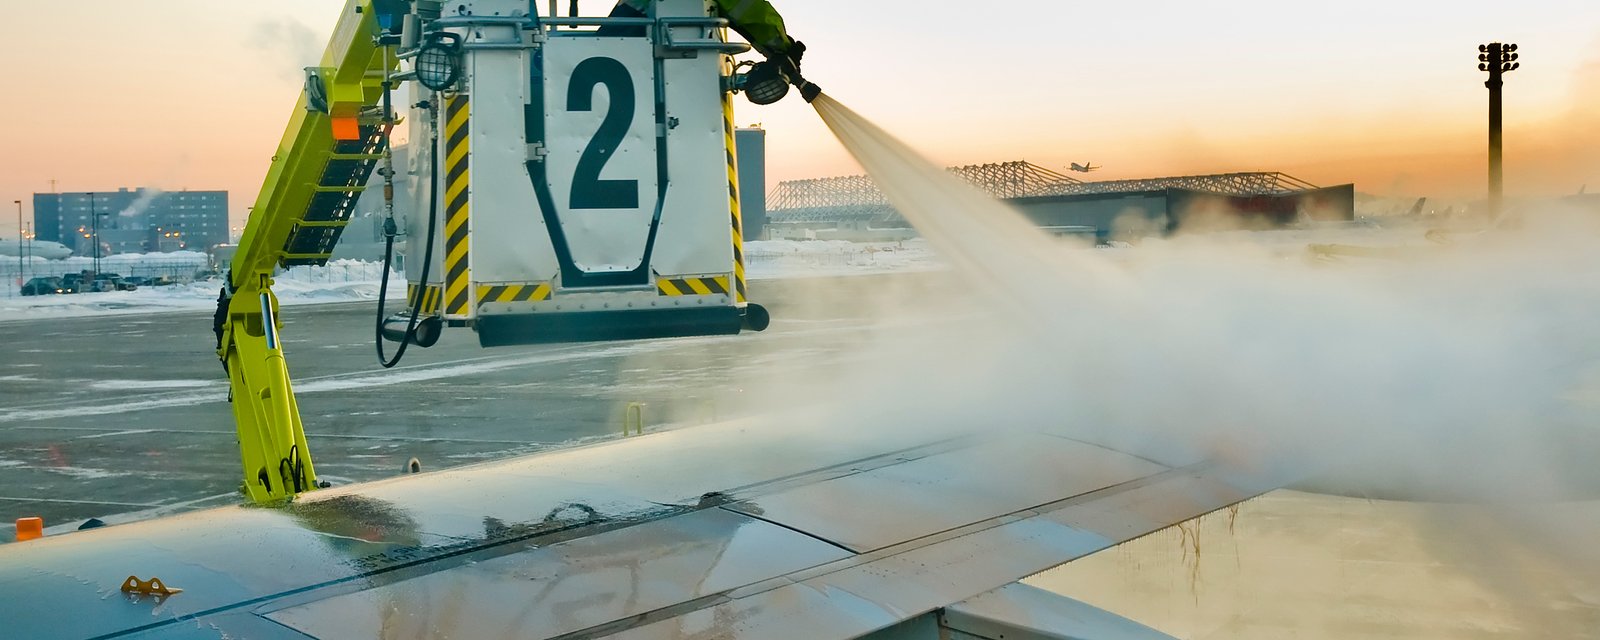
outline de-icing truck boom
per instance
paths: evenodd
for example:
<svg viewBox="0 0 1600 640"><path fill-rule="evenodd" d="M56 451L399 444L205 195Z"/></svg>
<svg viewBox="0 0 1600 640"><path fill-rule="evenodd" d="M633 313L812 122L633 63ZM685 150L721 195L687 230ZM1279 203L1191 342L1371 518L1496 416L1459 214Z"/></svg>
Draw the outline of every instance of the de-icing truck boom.
<svg viewBox="0 0 1600 640"><path fill-rule="evenodd" d="M743 89L767 102L784 93L770 83L794 83L808 100L818 93L792 66L764 63L739 74L732 57L750 47L726 39L727 24L705 0L658 0L640 17L541 16L531 0L348 0L320 65L313 67L264 182L221 294L216 319L218 350L229 376L244 472L243 490L257 504L282 500L319 486L285 361L273 276L278 268L326 264L368 181L383 180L391 258L397 225L392 212L406 209L407 310L380 323L380 334L400 343L394 359L409 345L431 346L445 327L471 328L483 346L727 334L766 328L767 312L747 299L731 93ZM429 177L415 186L408 207L394 207L391 132L408 126L410 175Z"/></svg>

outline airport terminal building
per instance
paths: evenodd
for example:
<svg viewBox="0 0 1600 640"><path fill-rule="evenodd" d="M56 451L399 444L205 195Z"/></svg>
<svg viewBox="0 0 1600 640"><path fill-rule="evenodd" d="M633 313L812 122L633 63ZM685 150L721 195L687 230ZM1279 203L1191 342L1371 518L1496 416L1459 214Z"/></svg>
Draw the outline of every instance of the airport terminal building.
<svg viewBox="0 0 1600 640"><path fill-rule="evenodd" d="M1059 235L1081 235L1101 242L1222 228L1271 228L1303 223L1354 219L1354 184L1320 187L1279 172L1256 172L1090 182L1078 180L1025 161L953 167L950 171L994 197L1007 201L1038 225ZM862 241L892 241L911 237L914 232L867 175L782 182L768 197L769 213L768 237L775 239L832 239Z"/></svg>
<svg viewBox="0 0 1600 640"><path fill-rule="evenodd" d="M34 193L34 227L37 239L58 242L73 248L78 255L93 254L91 235L98 232L103 251L108 253L165 252L181 250L204 251L214 245L226 243L229 238L228 191L162 191L148 188L99 192Z"/></svg>

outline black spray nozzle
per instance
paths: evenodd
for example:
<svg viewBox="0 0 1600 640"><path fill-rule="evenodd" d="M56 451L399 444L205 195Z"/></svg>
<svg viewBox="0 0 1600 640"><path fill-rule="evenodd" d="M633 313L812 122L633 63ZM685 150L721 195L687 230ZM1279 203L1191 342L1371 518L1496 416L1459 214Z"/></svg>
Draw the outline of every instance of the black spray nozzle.
<svg viewBox="0 0 1600 640"><path fill-rule="evenodd" d="M821 88L817 85L797 76L794 81L794 85L800 90L801 97L808 103L813 102L822 92Z"/></svg>

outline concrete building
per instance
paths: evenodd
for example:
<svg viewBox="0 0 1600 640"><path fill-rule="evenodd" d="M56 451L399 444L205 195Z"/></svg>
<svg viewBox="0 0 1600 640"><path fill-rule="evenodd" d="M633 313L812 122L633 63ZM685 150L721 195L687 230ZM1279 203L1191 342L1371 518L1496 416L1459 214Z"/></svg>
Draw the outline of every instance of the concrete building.
<svg viewBox="0 0 1600 640"><path fill-rule="evenodd" d="M203 251L214 245L226 243L229 239L228 196L227 191L189 191L167 192L146 188L124 189L112 192L34 193L34 226L38 239L59 242L73 248L78 255L90 255L94 252L91 236L96 233L96 216L102 254L188 250Z"/></svg>

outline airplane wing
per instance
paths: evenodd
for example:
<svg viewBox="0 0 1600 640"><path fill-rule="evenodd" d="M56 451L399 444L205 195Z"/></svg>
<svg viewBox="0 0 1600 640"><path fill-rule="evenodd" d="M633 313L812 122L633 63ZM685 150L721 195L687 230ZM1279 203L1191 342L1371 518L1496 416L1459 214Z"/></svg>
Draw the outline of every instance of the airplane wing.
<svg viewBox="0 0 1600 640"><path fill-rule="evenodd" d="M229 507L0 546L0 619L16 638L413 638L856 638L937 611L939 624L995 625L1021 612L1089 625L1098 611L1078 602L1027 613L1044 596L1013 581L1263 493L1297 478L1178 454L1162 459L1143 458L1055 433L1010 431L951 438L918 437L915 433L813 433L736 421L677 430L450 470L314 492L283 508ZM127 577L158 578L183 592L164 597L122 593ZM1116 635L1058 637L1165 637L1099 611Z"/></svg>

